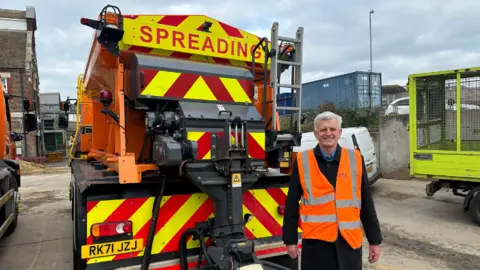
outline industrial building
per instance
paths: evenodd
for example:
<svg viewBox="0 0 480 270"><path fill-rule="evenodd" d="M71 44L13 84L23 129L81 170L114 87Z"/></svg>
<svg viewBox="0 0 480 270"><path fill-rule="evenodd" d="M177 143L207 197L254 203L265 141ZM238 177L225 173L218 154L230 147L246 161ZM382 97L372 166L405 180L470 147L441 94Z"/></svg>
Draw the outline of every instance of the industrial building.
<svg viewBox="0 0 480 270"><path fill-rule="evenodd" d="M358 71L353 72L302 84L302 94L301 101L303 110L316 109L323 103L328 102L333 102L339 108L356 108L379 107L382 105L381 91L382 81L381 73Z"/></svg>
<svg viewBox="0 0 480 270"><path fill-rule="evenodd" d="M26 7L26 10L14 10L0 9L0 77L5 90L9 95L18 97L12 97L9 101L12 117L12 123L13 131L23 134L24 139L17 142L17 155L23 158L43 156L43 140L40 131L34 131L24 134L24 117L22 97L30 99L35 101L37 105L34 113L38 120L39 112L39 77L35 44L35 33L37 26L35 11L34 7Z"/></svg>
<svg viewBox="0 0 480 270"><path fill-rule="evenodd" d="M68 138L67 131L63 129L58 129L58 115L62 113L60 107L61 97L60 93L40 93L40 107L41 119L44 137L44 144L46 153L59 152L63 154L61 155L66 155Z"/></svg>

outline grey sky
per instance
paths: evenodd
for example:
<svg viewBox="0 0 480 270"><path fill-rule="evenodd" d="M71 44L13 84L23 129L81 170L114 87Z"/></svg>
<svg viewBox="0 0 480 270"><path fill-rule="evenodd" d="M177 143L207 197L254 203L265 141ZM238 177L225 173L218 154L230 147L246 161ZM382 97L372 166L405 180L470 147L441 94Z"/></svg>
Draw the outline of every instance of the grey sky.
<svg viewBox="0 0 480 270"><path fill-rule="evenodd" d="M480 64L480 21L477 16L480 9L480 1L476 0L371 0L367 1L343 0L285 0L265 1L263 5L251 0L223 2L218 0L200 1L144 0L136 2L123 0L119 1L90 0L76 1L44 0L0 0L0 7L10 9L25 9L26 4L35 6L38 20L38 30L36 36L39 67L41 92L60 92L64 100L67 95L74 96L77 76L83 72L93 32L88 28L81 25L79 21L81 17L95 18L105 4L116 4L124 14L204 14L258 35L270 37L270 28L273 21L280 22L280 34L293 37L298 26L305 27L305 41L303 81L305 82L358 70L369 71L369 34L368 19L370 9L376 10L372 18L373 40L373 70L383 74L383 84L406 84L408 74L413 73L473 66Z"/></svg>

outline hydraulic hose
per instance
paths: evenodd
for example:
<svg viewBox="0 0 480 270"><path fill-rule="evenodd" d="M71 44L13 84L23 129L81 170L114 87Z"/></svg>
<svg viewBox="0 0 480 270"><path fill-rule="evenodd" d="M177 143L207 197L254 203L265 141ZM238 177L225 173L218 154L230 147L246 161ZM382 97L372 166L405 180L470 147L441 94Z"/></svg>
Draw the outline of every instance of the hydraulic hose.
<svg viewBox="0 0 480 270"><path fill-rule="evenodd" d="M152 211L152 218L149 229L149 233L148 233L146 245L143 258L141 270L148 270L149 268L150 263L151 259L151 251L153 243L154 237L154 232L156 227L160 209L161 201L162 201L165 184L166 180L165 181L165 176L162 175L162 180L161 186L158 193L156 197L155 196L154 205Z"/></svg>
<svg viewBox="0 0 480 270"><path fill-rule="evenodd" d="M147 143L151 135L151 131L149 130L147 130L144 137L143 145L141 151L137 160L137 163L139 163L143 162L144 154L146 149Z"/></svg>
<svg viewBox="0 0 480 270"><path fill-rule="evenodd" d="M207 252L206 243L205 245L204 237L200 231L194 228L190 228L185 231L182 235L179 241L179 249L180 265L181 265L180 269L183 270L188 270L187 251L187 240L188 236L192 235L196 236L199 240L201 246L197 267L199 270L202 255L205 255L206 260L208 265L211 267L215 266L214 265L213 261L212 261Z"/></svg>

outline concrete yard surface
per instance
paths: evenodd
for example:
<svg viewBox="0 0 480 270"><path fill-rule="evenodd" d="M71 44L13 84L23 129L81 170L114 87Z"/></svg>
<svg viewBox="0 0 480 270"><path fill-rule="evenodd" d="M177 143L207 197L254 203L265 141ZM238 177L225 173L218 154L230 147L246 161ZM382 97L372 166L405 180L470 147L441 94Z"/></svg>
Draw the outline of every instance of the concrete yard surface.
<svg viewBox="0 0 480 270"><path fill-rule="evenodd" d="M367 263L368 245L364 249L364 269L480 269L480 227L474 224L462 209L462 198L454 196L451 192L439 191L432 199L425 195L425 182L413 181L380 179L372 188L385 242L381 246L381 259L375 264ZM68 187L70 177L68 173L23 176L21 189L22 209L17 230L14 234L0 241L0 261L1 269L15 270L72 269L72 228Z"/></svg>
<svg viewBox="0 0 480 270"><path fill-rule="evenodd" d="M59 174L47 174L22 176L22 185L20 189L22 203L17 230L11 235L4 239L0 240L0 261L1 269L18 270L45 270L49 269L68 270L73 269L72 262L72 237L71 206L68 197L68 187L70 179L70 173L63 173Z"/></svg>
<svg viewBox="0 0 480 270"><path fill-rule="evenodd" d="M454 195L449 191L441 190L432 197L425 196L425 187L428 182L417 181L380 179L372 188L375 202L384 238L384 243L381 247L381 258L375 267L365 269L480 269L480 227L473 223L468 214L462 210L463 198Z"/></svg>

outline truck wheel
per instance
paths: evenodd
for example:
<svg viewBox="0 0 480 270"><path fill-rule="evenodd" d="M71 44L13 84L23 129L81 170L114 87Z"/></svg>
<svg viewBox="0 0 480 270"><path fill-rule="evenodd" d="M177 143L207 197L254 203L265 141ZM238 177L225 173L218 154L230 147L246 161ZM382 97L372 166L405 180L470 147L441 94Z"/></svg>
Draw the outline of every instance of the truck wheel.
<svg viewBox="0 0 480 270"><path fill-rule="evenodd" d="M470 215L474 222L480 225L480 191L478 191L471 199L469 207L469 211Z"/></svg>
<svg viewBox="0 0 480 270"><path fill-rule="evenodd" d="M4 187L6 187L6 191L11 190L9 189L14 189L14 193L13 197L14 203L14 218L12 222L2 237L6 237L13 233L16 230L18 221L18 217L20 209L20 195L16 180L14 176L10 174L5 181ZM5 219L7 216L6 214Z"/></svg>

